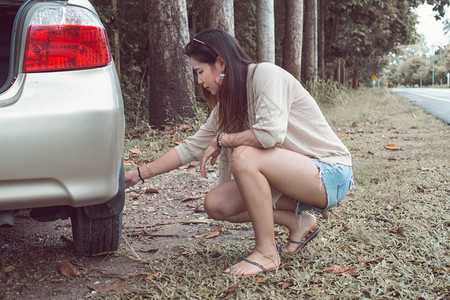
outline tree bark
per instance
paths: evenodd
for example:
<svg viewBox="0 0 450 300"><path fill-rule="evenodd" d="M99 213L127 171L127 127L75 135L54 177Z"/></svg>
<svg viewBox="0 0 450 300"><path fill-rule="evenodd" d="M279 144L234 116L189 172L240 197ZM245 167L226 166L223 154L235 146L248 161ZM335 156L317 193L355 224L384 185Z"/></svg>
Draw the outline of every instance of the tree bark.
<svg viewBox="0 0 450 300"><path fill-rule="evenodd" d="M120 56L120 48L119 31L117 19L118 17L118 0L112 0L112 8L114 15L115 19L114 20L116 26L113 35L113 43L114 59L117 72L119 77L120 77L121 73Z"/></svg>
<svg viewBox="0 0 450 300"><path fill-rule="evenodd" d="M275 38L274 15L274 0L257 0L257 55L258 61L264 61L268 62L275 63Z"/></svg>
<svg viewBox="0 0 450 300"><path fill-rule="evenodd" d="M208 0L208 7L210 8L210 12L208 15L208 28L217 28L223 30L227 32L234 37L234 0L223 0L219 1L215 0Z"/></svg>
<svg viewBox="0 0 450 300"><path fill-rule="evenodd" d="M184 48L189 40L186 0L155 0L150 7L149 12L149 72L150 76L149 117L149 124L158 127L173 122L180 122L186 118L190 118L194 116L194 90L192 70L189 63L188 57L184 55Z"/></svg>
<svg viewBox="0 0 450 300"><path fill-rule="evenodd" d="M305 0L306 7L305 12L304 36L303 47L302 70L302 78L305 82L314 79L314 68L315 64L314 57L315 33L315 22L314 15L315 17L314 6L314 0Z"/></svg>
<svg viewBox="0 0 450 300"><path fill-rule="evenodd" d="M302 46L303 32L303 0L286 0L286 8L285 31L285 36L283 50L283 68L292 74L296 79L300 81L301 77Z"/></svg>
<svg viewBox="0 0 450 300"><path fill-rule="evenodd" d="M319 77L323 79L325 78L325 5L324 0L319 0L319 4L318 37L318 69Z"/></svg>

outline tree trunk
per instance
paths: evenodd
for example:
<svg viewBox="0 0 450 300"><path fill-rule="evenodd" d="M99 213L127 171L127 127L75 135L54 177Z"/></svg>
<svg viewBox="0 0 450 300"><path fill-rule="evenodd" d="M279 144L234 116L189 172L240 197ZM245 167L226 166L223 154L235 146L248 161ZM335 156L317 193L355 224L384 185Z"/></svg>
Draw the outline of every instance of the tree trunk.
<svg viewBox="0 0 450 300"><path fill-rule="evenodd" d="M286 0L286 8L285 31L285 35L283 51L283 68L292 74L297 79L300 81L301 77L302 44L303 34L303 0Z"/></svg>
<svg viewBox="0 0 450 300"><path fill-rule="evenodd" d="M219 1L215 0L208 0L208 6L210 9L208 16L208 28L217 28L223 30L227 32L234 37L234 0L223 0Z"/></svg>
<svg viewBox="0 0 450 300"><path fill-rule="evenodd" d="M314 0L305 0L306 7L305 12L304 37L303 47L302 70L302 78L305 82L314 79L314 68L315 64L314 59L315 31L315 25L314 15L315 17L314 8Z"/></svg>
<svg viewBox="0 0 450 300"><path fill-rule="evenodd" d="M275 63L275 38L274 15L274 0L257 0L257 57L259 61L264 61L268 62Z"/></svg>
<svg viewBox="0 0 450 300"><path fill-rule="evenodd" d="M117 72L119 77L120 77L121 72L120 59L120 48L119 31L117 19L119 17L118 14L118 0L112 0L112 8L114 16L115 29L113 35L113 45L114 59Z"/></svg>
<svg viewBox="0 0 450 300"><path fill-rule="evenodd" d="M165 124L172 122L179 122L186 118L190 118L194 116L194 90L192 70L189 63L188 57L184 55L184 48L189 40L187 15L186 4L186 0L154 0L150 6L149 13L149 73L150 75L149 120L150 125L160 127Z"/></svg>
<svg viewBox="0 0 450 300"><path fill-rule="evenodd" d="M318 28L318 73L320 78L324 79L326 78L325 73L325 4L325 0L319 0L319 16L318 23L319 21Z"/></svg>

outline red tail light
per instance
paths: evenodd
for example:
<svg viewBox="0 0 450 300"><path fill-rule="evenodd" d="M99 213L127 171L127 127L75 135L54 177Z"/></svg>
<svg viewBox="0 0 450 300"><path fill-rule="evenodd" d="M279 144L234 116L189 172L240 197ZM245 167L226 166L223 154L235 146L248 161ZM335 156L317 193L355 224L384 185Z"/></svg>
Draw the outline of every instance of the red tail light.
<svg viewBox="0 0 450 300"><path fill-rule="evenodd" d="M23 68L23 72L32 72L53 71L83 69L103 66L107 64L111 61L111 57L107 35L104 28L96 26L76 25L31 25L28 30Z"/></svg>

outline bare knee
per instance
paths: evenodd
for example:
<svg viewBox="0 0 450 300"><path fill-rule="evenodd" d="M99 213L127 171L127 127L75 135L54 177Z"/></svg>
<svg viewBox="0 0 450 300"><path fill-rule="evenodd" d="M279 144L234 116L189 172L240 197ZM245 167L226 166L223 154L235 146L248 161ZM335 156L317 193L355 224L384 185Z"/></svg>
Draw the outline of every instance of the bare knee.
<svg viewBox="0 0 450 300"><path fill-rule="evenodd" d="M205 196L204 207L205 211L209 217L215 220L225 220L224 211L223 213L222 206L220 205L220 201L218 201L218 198L214 196L214 193L210 192Z"/></svg>
<svg viewBox="0 0 450 300"><path fill-rule="evenodd" d="M250 167L255 164L253 164L258 153L258 149L248 146L239 146L233 150L231 157L230 166L232 172L235 176L245 171L250 171Z"/></svg>

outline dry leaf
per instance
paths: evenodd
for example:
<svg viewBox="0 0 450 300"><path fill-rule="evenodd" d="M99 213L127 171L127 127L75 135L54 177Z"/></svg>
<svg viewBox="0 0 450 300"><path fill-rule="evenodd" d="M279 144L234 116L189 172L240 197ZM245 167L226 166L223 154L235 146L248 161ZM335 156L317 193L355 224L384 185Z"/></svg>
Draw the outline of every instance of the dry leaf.
<svg viewBox="0 0 450 300"><path fill-rule="evenodd" d="M152 275L150 275L144 278L147 280L153 280L157 278L160 274L160 272L157 272Z"/></svg>
<svg viewBox="0 0 450 300"><path fill-rule="evenodd" d="M13 266L8 266L4 268L3 271L5 273L7 273L12 271L16 268Z"/></svg>
<svg viewBox="0 0 450 300"><path fill-rule="evenodd" d="M69 276L78 276L81 274L80 272L73 264L66 260L64 260L61 262L60 269L60 273L64 276L68 277Z"/></svg>
<svg viewBox="0 0 450 300"><path fill-rule="evenodd" d="M203 237L208 238L212 238L218 236L221 232L221 228L218 228L216 231L202 234L194 235L192 236L195 238L201 238Z"/></svg>
<svg viewBox="0 0 450 300"><path fill-rule="evenodd" d="M351 268L351 269L346 270L344 273L350 276L351 276L357 273L359 271L355 268Z"/></svg>
<svg viewBox="0 0 450 300"><path fill-rule="evenodd" d="M130 152L134 153L132 154L136 154L140 155L141 154L141 150L139 148L135 147L131 149L130 148Z"/></svg>
<svg viewBox="0 0 450 300"><path fill-rule="evenodd" d="M287 282L282 284L282 289L285 289L293 285L293 282Z"/></svg>
<svg viewBox="0 0 450 300"><path fill-rule="evenodd" d="M155 188L148 188L146 189L145 189L144 193L146 194L159 193L159 191Z"/></svg>
<svg viewBox="0 0 450 300"><path fill-rule="evenodd" d="M374 263L378 263L383 261L384 259L384 257L378 257L372 260L368 260L361 257L359 257L358 260L368 264Z"/></svg>
<svg viewBox="0 0 450 300"><path fill-rule="evenodd" d="M262 283L263 282L263 278L261 277L257 277L256 279L256 283Z"/></svg>
<svg viewBox="0 0 450 300"><path fill-rule="evenodd" d="M402 149L398 146L394 144L386 144L384 147L389 150L394 150L392 151L400 150Z"/></svg>
<svg viewBox="0 0 450 300"><path fill-rule="evenodd" d="M125 283L114 284L106 286L98 287L95 288L88 286L87 287L89 290L99 292L118 291L128 288L129 285L128 284L124 282Z"/></svg>
<svg viewBox="0 0 450 300"><path fill-rule="evenodd" d="M235 285L230 286L227 291L227 294L236 290L239 288L239 284L235 284Z"/></svg>
<svg viewBox="0 0 450 300"><path fill-rule="evenodd" d="M352 268L352 269L335 265L333 265L323 269L322 272L332 273L339 274L343 273L349 275L353 275L357 273L358 272L356 268Z"/></svg>

